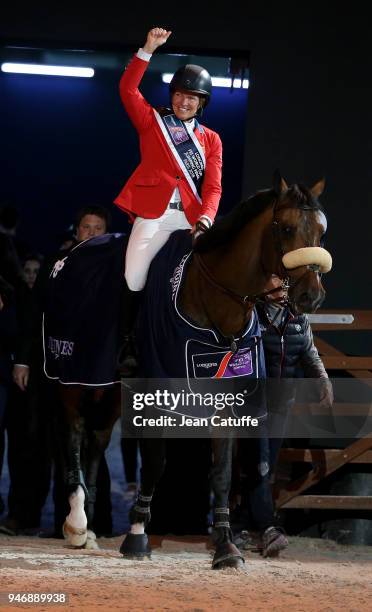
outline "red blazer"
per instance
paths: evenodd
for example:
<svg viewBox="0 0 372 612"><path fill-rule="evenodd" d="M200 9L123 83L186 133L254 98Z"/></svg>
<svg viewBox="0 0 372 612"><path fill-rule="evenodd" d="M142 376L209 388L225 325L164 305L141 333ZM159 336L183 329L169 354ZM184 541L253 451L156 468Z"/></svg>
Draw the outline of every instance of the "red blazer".
<svg viewBox="0 0 372 612"><path fill-rule="evenodd" d="M175 187L179 188L184 209L188 221L193 225L203 213L213 221L217 211L221 193L222 143L217 133L203 126L195 129L195 134L204 149L206 165L201 192L202 205L197 200L167 144L156 120L153 109L143 97L138 88L148 63L135 55L122 76L120 83L120 93L123 104L138 133L140 141L141 161L114 202L129 215L132 221L137 216L148 218L158 218L163 214L170 200Z"/></svg>

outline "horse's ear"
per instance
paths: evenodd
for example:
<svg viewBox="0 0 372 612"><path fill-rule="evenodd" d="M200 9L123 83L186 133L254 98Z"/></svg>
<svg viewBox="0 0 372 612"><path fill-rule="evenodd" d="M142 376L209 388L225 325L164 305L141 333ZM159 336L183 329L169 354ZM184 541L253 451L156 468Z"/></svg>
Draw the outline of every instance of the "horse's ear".
<svg viewBox="0 0 372 612"><path fill-rule="evenodd" d="M282 176L279 170L280 169L276 169L273 176L273 188L278 197L282 195L288 190L288 186L286 182Z"/></svg>
<svg viewBox="0 0 372 612"><path fill-rule="evenodd" d="M313 197L317 198L323 193L325 186L325 179L324 177L314 185L310 190L311 193Z"/></svg>

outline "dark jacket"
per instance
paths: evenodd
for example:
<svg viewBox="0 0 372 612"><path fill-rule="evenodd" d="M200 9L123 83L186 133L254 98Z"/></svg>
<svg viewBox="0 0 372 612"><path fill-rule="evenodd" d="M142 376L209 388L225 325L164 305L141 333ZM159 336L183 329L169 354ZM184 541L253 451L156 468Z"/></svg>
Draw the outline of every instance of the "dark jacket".
<svg viewBox="0 0 372 612"><path fill-rule="evenodd" d="M4 233L0 232L0 274L3 279L14 288L19 284L23 282L23 275L22 268L12 237Z"/></svg>
<svg viewBox="0 0 372 612"><path fill-rule="evenodd" d="M4 385L11 382L12 358L15 350L18 331L15 305L14 290L0 275L0 295L4 306L0 310L0 385Z"/></svg>
<svg viewBox="0 0 372 612"><path fill-rule="evenodd" d="M265 303L256 306L260 322L266 363L267 376L271 378L294 378L296 374L296 369L300 367L305 378L329 378L314 343L313 336L307 315L294 316L288 307L284 308L282 313L275 319L278 307L273 304Z"/></svg>

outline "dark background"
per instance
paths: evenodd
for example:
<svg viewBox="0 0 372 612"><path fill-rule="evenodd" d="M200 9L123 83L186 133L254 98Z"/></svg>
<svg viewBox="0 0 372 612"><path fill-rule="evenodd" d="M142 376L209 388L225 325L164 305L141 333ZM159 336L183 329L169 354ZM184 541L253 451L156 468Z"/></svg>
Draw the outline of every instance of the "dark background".
<svg viewBox="0 0 372 612"><path fill-rule="evenodd" d="M328 247L334 258L334 269L325 280L328 308L371 308L371 279L369 268L371 257L371 110L372 106L370 28L365 9L357 2L344 9L314 4L250 2L243 4L232 2L222 5L203 3L156 8L140 3L136 8L108 3L97 7L76 2L70 8L51 3L19 10L17 2L3 11L0 29L3 44L91 50L129 55L143 43L148 29L156 24L174 30L166 49L168 53L185 52L211 56L215 54L250 59L248 101L245 111L241 106L244 92L219 91L205 117L207 125L220 131L225 143L225 197L221 211L258 189L270 186L272 173L277 166L289 182L303 182L309 185L325 175L327 184L322 200L329 217ZM53 85L35 77L31 93L25 79L1 74L1 120L3 193L11 190L17 204L40 224L38 232L50 247L58 225L70 222L70 211L88 200L111 202L136 163L137 149L135 134L129 128L117 94L118 69L97 71L97 79L69 83L55 79ZM150 76L145 85L153 103L167 95L166 85L154 85ZM41 134L36 127L42 119L44 126Z"/></svg>
<svg viewBox="0 0 372 612"><path fill-rule="evenodd" d="M222 213L241 198L270 185L273 172L278 167L288 182L303 182L309 186L324 175L327 182L322 200L328 216L329 230L326 245L334 257L334 269L324 280L327 293L325 307L343 309L372 308L371 266L372 70L371 29L367 3L303 2L228 1L222 5L215 2L188 2L147 6L146 2L130 3L36 3L25 6L16 2L1 8L0 33L5 61L10 46L44 49L87 50L81 57L88 65L91 58L98 61L96 78L92 80L22 77L0 74L1 199L12 198L24 218L20 229L23 235L47 250L55 248L57 233L70 223L73 212L83 204L100 203L112 207L116 229L126 228L125 217L110 204L138 161L137 138L121 106L117 91L118 79L125 63L144 41L147 30L158 25L174 31L163 52L194 54L201 57L229 57L249 63L249 92L214 91L212 103L205 116L205 123L221 133L224 143L224 196L221 208ZM170 59L159 51L151 63L156 68L146 76L143 91L153 104L166 101L168 87L160 84L156 70L170 64ZM331 341L348 354L371 355L371 333L329 334Z"/></svg>
<svg viewBox="0 0 372 612"><path fill-rule="evenodd" d="M0 101L0 114L3 118L1 131L5 142L3 166L5 176L2 185L2 196L14 202L22 214L18 232L21 238L30 242L33 247L48 251L57 249L57 234L63 228L67 228L79 207L85 205L100 204L108 207L113 215L112 228L116 231L127 230L127 217L112 202L139 161L139 149L137 135L122 106L118 92L118 84L124 63L118 68L98 69L93 79L1 74L2 95ZM226 210L241 198L241 189L244 147L244 125L247 101L247 90L237 90L232 94L225 88L216 88L211 106L205 116L206 122L219 132L224 143L224 181L226 188L220 211ZM167 104L169 99L168 85L161 82L161 73L149 70L141 86L142 94L155 105ZM226 125L223 112L228 105L233 106L233 115L238 120ZM152 65L157 66L156 57Z"/></svg>

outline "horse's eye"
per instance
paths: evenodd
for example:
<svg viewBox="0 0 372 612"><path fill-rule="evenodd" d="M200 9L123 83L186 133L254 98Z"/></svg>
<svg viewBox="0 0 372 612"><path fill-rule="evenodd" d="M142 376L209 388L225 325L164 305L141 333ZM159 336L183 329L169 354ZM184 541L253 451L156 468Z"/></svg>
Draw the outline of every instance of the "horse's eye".
<svg viewBox="0 0 372 612"><path fill-rule="evenodd" d="M284 226L282 229L282 231L285 236L285 237L289 237L294 236L295 232L295 228L291 226Z"/></svg>

